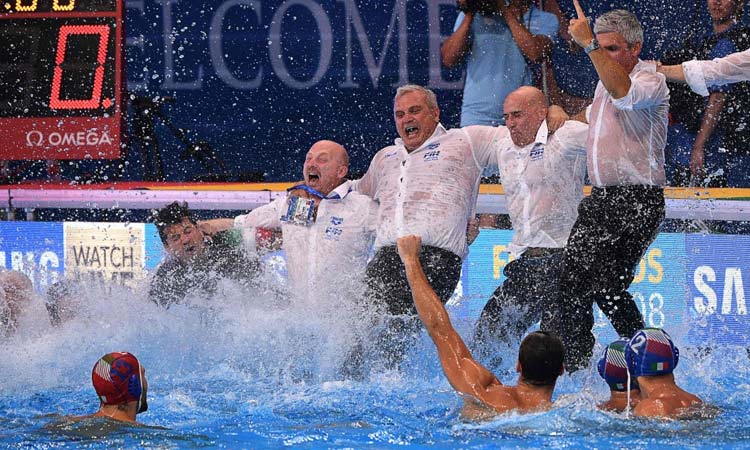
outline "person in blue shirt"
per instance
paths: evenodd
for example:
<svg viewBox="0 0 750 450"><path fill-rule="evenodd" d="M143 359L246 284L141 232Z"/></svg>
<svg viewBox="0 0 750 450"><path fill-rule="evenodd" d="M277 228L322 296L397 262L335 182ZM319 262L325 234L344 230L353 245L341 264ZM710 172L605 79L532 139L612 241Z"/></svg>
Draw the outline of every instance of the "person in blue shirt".
<svg viewBox="0 0 750 450"><path fill-rule="evenodd" d="M533 6L530 0L511 0L507 3L495 0L458 0L458 8L463 11L457 17L453 34L444 41L441 48L442 61L445 66L450 67L466 62L466 72L461 115L461 127L472 125L487 125L494 126L502 124L502 106L506 96L520 86L534 84L535 66L549 56L558 28L558 22L556 17Z"/></svg>

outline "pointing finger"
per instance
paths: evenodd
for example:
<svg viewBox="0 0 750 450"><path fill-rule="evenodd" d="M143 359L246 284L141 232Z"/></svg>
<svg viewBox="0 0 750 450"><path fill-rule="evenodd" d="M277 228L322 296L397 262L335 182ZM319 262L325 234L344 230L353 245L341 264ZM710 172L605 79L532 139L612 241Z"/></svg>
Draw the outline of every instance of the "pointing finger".
<svg viewBox="0 0 750 450"><path fill-rule="evenodd" d="M574 6L576 10L579 19L586 19L585 13L580 5L580 4L578 0L573 0Z"/></svg>

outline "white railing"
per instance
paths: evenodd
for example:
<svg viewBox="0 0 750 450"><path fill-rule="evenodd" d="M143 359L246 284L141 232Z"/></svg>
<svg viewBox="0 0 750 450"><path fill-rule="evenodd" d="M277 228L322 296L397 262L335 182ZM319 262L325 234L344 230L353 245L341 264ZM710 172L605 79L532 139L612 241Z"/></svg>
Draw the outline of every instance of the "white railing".
<svg viewBox="0 0 750 450"><path fill-rule="evenodd" d="M25 209L48 208L64 208L107 209L111 208L140 209L160 208L173 201L187 201L191 209L202 210L249 210L270 202L283 191L269 190L137 190L89 189L24 189L4 189L0 191L0 208L21 208ZM750 201L742 199L690 198L666 198L667 218L678 219L727 220L731 221L750 220ZM476 212L483 213L507 213L506 199L503 194L479 194Z"/></svg>

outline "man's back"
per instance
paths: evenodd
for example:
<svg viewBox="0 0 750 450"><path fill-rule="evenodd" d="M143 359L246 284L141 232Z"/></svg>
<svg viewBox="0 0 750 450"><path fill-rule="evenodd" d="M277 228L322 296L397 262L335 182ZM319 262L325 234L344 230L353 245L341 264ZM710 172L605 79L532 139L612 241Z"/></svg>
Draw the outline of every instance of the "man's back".
<svg viewBox="0 0 750 450"><path fill-rule="evenodd" d="M654 392L646 399L642 399L634 409L634 415L645 417L679 417L684 414L689 413L691 409L702 404L702 400L698 397L681 389L677 385L669 388L665 388Z"/></svg>

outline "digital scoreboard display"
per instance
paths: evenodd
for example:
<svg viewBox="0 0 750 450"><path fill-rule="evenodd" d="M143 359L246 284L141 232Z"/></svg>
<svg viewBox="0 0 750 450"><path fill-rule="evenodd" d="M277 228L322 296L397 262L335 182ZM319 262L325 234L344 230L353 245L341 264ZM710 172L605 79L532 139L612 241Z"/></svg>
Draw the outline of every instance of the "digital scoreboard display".
<svg viewBox="0 0 750 450"><path fill-rule="evenodd" d="M119 157L122 123L122 78L123 0L0 0L0 160L114 159Z"/></svg>

